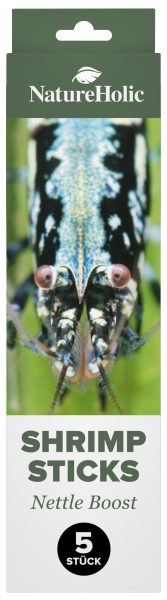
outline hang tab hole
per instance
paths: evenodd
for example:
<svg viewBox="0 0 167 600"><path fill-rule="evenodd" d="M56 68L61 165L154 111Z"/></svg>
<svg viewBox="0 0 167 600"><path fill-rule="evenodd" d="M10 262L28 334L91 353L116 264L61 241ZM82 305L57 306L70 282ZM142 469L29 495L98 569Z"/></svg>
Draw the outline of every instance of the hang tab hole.
<svg viewBox="0 0 167 600"><path fill-rule="evenodd" d="M60 30L56 32L56 38L60 41L108 41L112 38L112 34L111 31L107 30L98 30L94 29L94 28L90 22L86 21L79 21L75 26L73 30Z"/></svg>

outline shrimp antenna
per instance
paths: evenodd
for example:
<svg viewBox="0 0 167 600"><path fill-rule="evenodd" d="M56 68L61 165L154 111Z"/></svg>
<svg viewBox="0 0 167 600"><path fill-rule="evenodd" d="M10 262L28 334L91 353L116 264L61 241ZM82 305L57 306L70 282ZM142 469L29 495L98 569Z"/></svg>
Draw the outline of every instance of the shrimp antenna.
<svg viewBox="0 0 167 600"><path fill-rule="evenodd" d="M121 407L119 405L115 395L111 387L108 379L104 369L101 363L99 363L98 366L101 376L110 395L117 410L120 415L124 414L123 413Z"/></svg>
<svg viewBox="0 0 167 600"><path fill-rule="evenodd" d="M63 365L63 366L58 382L57 386L53 399L48 415L52 415L54 410L55 405L58 400L59 396L62 386L66 373L68 366L69 365Z"/></svg>
<svg viewBox="0 0 167 600"><path fill-rule="evenodd" d="M150 329L146 331L144 335L142 335L142 339L144 343L146 343L151 339L153 335L159 331L161 323L159 319Z"/></svg>

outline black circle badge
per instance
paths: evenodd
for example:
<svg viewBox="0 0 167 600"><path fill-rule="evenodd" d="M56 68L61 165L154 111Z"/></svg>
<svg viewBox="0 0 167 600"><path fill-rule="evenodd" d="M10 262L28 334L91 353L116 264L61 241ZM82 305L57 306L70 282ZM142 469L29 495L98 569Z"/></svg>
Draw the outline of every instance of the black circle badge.
<svg viewBox="0 0 167 600"><path fill-rule="evenodd" d="M104 531L96 525L89 523L77 523L65 530L62 534L59 540L57 550L60 561L65 568L72 573L78 575L91 575L96 573L102 569L108 561L110 554L110 543L108 538Z"/></svg>

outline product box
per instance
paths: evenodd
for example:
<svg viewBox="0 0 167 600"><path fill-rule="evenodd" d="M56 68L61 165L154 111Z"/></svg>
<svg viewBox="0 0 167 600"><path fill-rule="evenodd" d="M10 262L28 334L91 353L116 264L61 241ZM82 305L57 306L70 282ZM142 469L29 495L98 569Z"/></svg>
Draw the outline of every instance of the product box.
<svg viewBox="0 0 167 600"><path fill-rule="evenodd" d="M160 301L159 270L160 238L160 56L155 53L155 10L14 10L13 12L12 53L7 56L7 168L8 284L7 318L8 362L7 435L7 588L9 592L125 592L160 592L160 446L159 323Z"/></svg>

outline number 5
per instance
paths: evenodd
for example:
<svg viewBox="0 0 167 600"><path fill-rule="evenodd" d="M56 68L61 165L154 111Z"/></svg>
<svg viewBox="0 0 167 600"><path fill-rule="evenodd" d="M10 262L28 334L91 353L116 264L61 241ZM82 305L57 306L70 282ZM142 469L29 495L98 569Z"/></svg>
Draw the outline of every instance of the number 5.
<svg viewBox="0 0 167 600"><path fill-rule="evenodd" d="M92 549L93 545L91 540L85 538L87 537L91 537L91 532L76 532L76 544L77 546L76 551L82 554L85 553L83 554L90 552ZM86 545L86 548L82 548L78 547L82 544L83 546L83 544Z"/></svg>

